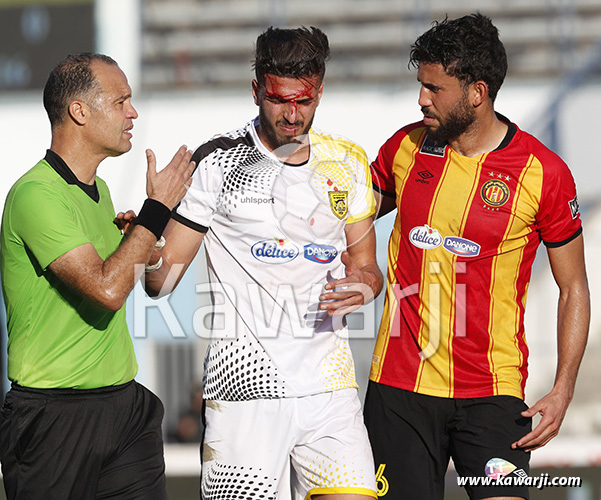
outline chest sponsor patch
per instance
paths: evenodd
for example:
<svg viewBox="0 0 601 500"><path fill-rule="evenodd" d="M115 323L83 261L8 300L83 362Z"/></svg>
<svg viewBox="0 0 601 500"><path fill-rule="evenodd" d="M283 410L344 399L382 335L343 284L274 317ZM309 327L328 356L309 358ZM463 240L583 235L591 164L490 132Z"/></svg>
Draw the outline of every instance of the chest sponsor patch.
<svg viewBox="0 0 601 500"><path fill-rule="evenodd" d="M420 149L420 154L427 154L433 156L444 157L447 144L446 142L436 142L432 140L428 135L422 145Z"/></svg>
<svg viewBox="0 0 601 500"><path fill-rule="evenodd" d="M480 245L470 240L463 238L450 236L444 238L443 247L448 251L456 255L463 257L474 257L479 255L481 249Z"/></svg>
<svg viewBox="0 0 601 500"><path fill-rule="evenodd" d="M304 246L304 258L308 260L316 263L325 264L332 262L338 255L338 251L336 247L329 245L323 245L312 243Z"/></svg>
<svg viewBox="0 0 601 500"><path fill-rule="evenodd" d="M280 264L292 261L299 255L299 248L287 239L281 239L275 238L273 239L263 240L256 243L251 247L251 253L256 260L267 264Z"/></svg>
<svg viewBox="0 0 601 500"><path fill-rule="evenodd" d="M409 241L415 246L422 249L433 249L438 247L443 243L443 239L438 230L432 228L427 225L414 227L409 234Z"/></svg>

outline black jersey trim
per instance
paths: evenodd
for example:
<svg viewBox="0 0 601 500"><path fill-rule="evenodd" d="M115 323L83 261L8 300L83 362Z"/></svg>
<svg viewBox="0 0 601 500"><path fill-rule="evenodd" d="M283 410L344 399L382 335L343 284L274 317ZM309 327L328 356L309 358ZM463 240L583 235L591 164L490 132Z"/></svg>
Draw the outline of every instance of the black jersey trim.
<svg viewBox="0 0 601 500"><path fill-rule="evenodd" d="M310 160L311 159L308 159L300 163L296 163L282 162L281 163L286 166L293 167L300 167L308 164Z"/></svg>
<svg viewBox="0 0 601 500"><path fill-rule="evenodd" d="M507 118L503 115L499 113L496 113L497 117L508 125L508 129L506 134L504 138L498 147L493 150L494 151L501 150L508 146L514 137L517 132L517 126Z"/></svg>
<svg viewBox="0 0 601 500"><path fill-rule="evenodd" d="M543 244L548 248L557 248L563 246L572 241L576 238L582 234L583 229L581 226L572 236L565 240L558 242L545 242L543 239Z"/></svg>
<svg viewBox="0 0 601 500"><path fill-rule="evenodd" d="M381 194L391 198L396 199L396 194L394 193L389 192L382 189L374 183L373 184L372 186L374 190Z"/></svg>
<svg viewBox="0 0 601 500"><path fill-rule="evenodd" d="M201 233L207 233L209 229L208 227L202 225L189 220L178 213L177 213L175 208L172 212L172 218L178 222L194 230Z"/></svg>
<svg viewBox="0 0 601 500"><path fill-rule="evenodd" d="M216 150L227 150L232 149L241 144L251 147L255 146L251 133L248 130L246 133L238 137L234 138L226 136L219 136L206 142L198 147L194 153L191 159L196 164L195 168L197 168L200 162Z"/></svg>
<svg viewBox="0 0 601 500"><path fill-rule="evenodd" d="M251 147L256 147L249 130L237 137L233 138L225 135L219 136L209 140L198 147L193 154L191 160L195 162L195 170L203 160L209 156L214 152L218 150L226 150L233 149L241 144ZM194 222L179 214L177 211L181 203L178 203L172 211L172 219L198 232L204 233L208 232L209 228L200 224Z"/></svg>
<svg viewBox="0 0 601 500"><path fill-rule="evenodd" d="M98 203L100 198L96 182L95 180L93 185L86 184L80 181L62 158L55 152L49 149L48 149L44 158L44 159L59 175L68 185L76 185L82 189L86 195L87 195L96 203Z"/></svg>

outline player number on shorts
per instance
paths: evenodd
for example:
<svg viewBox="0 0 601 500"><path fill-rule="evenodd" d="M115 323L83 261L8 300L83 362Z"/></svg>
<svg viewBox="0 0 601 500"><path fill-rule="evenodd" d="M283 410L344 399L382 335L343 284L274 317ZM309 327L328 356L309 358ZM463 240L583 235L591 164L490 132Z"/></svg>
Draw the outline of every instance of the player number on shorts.
<svg viewBox="0 0 601 500"><path fill-rule="evenodd" d="M377 471L376 475L377 487L377 493L379 497L386 495L389 489L389 485L388 481L384 475L384 471L387 464L380 464Z"/></svg>

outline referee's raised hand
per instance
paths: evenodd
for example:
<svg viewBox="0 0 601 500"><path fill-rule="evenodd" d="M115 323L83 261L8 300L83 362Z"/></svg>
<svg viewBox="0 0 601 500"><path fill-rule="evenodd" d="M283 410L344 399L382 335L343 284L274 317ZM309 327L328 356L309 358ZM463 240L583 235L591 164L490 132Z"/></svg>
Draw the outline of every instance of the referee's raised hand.
<svg viewBox="0 0 601 500"><path fill-rule="evenodd" d="M147 173L147 184L146 189L148 197L160 202L171 209L181 200L190 186L192 181L191 177L195 167L195 163L190 161L193 153L187 146L182 145L175 154L167 166L158 172L156 169L156 157L154 153L151 149L146 149L146 154L148 166Z"/></svg>

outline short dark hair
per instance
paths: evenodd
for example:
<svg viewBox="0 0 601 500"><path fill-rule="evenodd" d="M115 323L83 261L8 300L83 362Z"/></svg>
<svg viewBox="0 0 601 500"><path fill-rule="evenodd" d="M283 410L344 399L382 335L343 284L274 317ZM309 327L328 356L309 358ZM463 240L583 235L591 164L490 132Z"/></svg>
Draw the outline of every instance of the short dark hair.
<svg viewBox="0 0 601 500"><path fill-rule="evenodd" d="M49 118L52 128L62 123L65 119L68 106L75 99L85 99L101 89L100 84L91 70L91 62L98 61L117 66L116 62L110 57L102 54L88 53L81 53L68 56L60 62L56 66L51 72L45 86L43 96L43 103Z"/></svg>
<svg viewBox="0 0 601 500"><path fill-rule="evenodd" d="M262 83L265 74L271 74L282 77L300 78L317 77L322 81L324 76L326 63L330 55L330 50L327 36L318 28L314 27L309 28L303 27L292 29L283 29L270 27L258 37L256 42L255 59L253 65L258 83Z"/></svg>
<svg viewBox="0 0 601 500"><path fill-rule="evenodd" d="M484 81L488 86L490 98L494 101L507 73L507 57L505 49L500 39L498 30L492 23L490 18L480 13L476 13L453 20L434 21L432 28L420 36L411 47L409 66L418 67L420 63L438 63L443 66L447 74L457 78L466 86L480 80Z"/></svg>

